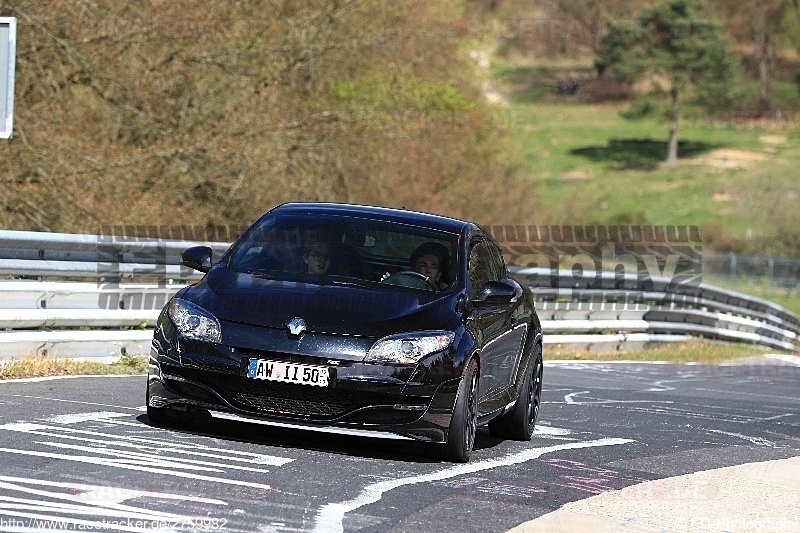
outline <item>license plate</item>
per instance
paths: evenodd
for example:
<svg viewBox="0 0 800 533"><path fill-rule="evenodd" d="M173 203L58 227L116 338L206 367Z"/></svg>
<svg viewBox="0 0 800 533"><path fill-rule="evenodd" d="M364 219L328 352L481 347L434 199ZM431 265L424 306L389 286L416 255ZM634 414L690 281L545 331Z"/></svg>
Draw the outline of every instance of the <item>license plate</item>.
<svg viewBox="0 0 800 533"><path fill-rule="evenodd" d="M258 359L250 359L247 371L247 377L253 379L258 379L288 383L325 387L329 386L329 369L323 366L307 365L273 361Z"/></svg>

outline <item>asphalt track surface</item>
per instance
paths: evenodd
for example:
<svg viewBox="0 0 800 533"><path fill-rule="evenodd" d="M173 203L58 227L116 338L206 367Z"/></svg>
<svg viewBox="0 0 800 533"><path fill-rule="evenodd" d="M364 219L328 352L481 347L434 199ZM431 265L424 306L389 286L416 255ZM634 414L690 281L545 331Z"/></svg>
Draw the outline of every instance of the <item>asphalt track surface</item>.
<svg viewBox="0 0 800 533"><path fill-rule="evenodd" d="M150 531L160 529L203 531L504 531L578 500L652 480L734 465L800 456L800 366L766 359L732 366L675 365L632 363L546 363L541 420L530 443L498 440L481 430L471 462L462 466L431 457L420 444L283 429L223 420L166 430L150 426L143 408L145 377L96 377L0 383L0 531Z"/></svg>

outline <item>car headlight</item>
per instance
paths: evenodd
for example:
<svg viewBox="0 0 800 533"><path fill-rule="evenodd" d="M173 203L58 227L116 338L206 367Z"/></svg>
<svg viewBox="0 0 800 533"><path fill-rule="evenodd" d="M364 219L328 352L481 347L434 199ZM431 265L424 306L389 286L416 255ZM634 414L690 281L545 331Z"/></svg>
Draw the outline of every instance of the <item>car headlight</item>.
<svg viewBox="0 0 800 533"><path fill-rule="evenodd" d="M177 298L173 298L169 305L168 314L173 323L181 334L185 336L193 339L215 343L221 343L221 328L218 320L210 313L204 309L188 301Z"/></svg>
<svg viewBox="0 0 800 533"><path fill-rule="evenodd" d="M363 361L368 362L383 362L403 364L414 364L427 355L441 351L449 347L455 339L455 333L448 331L418 331L384 337L376 342L369 351Z"/></svg>

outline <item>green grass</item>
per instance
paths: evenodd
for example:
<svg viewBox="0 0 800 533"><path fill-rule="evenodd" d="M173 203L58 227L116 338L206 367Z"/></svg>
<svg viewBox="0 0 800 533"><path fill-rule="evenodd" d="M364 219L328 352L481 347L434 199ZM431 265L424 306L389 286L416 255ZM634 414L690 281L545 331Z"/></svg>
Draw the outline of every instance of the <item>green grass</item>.
<svg viewBox="0 0 800 533"><path fill-rule="evenodd" d="M800 156L796 132L792 132L792 146L778 149L785 155L764 161L753 161L743 158L741 164L744 168L717 168L703 161L702 157L713 150L730 149L753 152L752 157L769 157L762 152L768 147L758 140L769 132L757 130L719 129L702 125L685 124L680 133L682 160L676 167L666 167L660 163L666 154L666 128L661 122L651 119L628 121L618 115L625 106L578 104L512 104L511 113L517 140L531 184L546 206L567 206L570 220L578 213L587 223L619 218L659 224L700 224L715 220L741 228L760 229L761 222L753 217L742 221L739 209L730 209L724 200L713 199L743 190L751 191L760 174L776 163L782 165ZM790 188L794 183L775 183Z"/></svg>
<svg viewBox="0 0 800 533"><path fill-rule="evenodd" d="M0 380L50 376L71 375L97 375L120 374L144 374L147 368L147 357L126 355L121 356L118 361L110 364L88 361L77 361L67 357L40 356L32 355L0 362Z"/></svg>
<svg viewBox="0 0 800 533"><path fill-rule="evenodd" d="M798 171L800 164L800 115L787 112L784 118L792 120L793 127L777 129L751 127L762 125L725 112L710 115L687 106L679 131L679 164L664 166L668 130L664 121L651 117L629 121L619 114L630 107L627 103L593 104L555 96L547 83L545 93L531 99L530 91L543 91L539 85L512 94L508 111L523 164L525 179L542 206L538 223L572 224L629 223L687 225L697 225L709 233L709 240L724 244L734 243L740 250L786 252L786 246L773 237L780 234L783 215L794 216L787 200L800 198ZM500 74L513 81L522 75L507 66ZM767 236L771 241L748 239L746 235Z"/></svg>
<svg viewBox="0 0 800 533"><path fill-rule="evenodd" d="M704 342L697 341L666 344L641 350L612 352L602 352L592 353L561 350L555 347L545 348L545 360L577 360L622 361L663 361L679 363L690 362L708 364L714 364L762 355L769 352L766 349L754 346Z"/></svg>

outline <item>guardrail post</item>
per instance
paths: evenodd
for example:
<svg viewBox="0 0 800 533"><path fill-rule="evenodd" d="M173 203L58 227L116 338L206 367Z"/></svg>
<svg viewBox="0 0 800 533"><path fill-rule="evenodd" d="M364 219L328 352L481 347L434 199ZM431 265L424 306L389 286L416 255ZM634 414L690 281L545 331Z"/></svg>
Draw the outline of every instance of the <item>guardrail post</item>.
<svg viewBox="0 0 800 533"><path fill-rule="evenodd" d="M775 290L774 267L774 258L770 255L767 256L768 268L768 276L770 288L771 292Z"/></svg>
<svg viewBox="0 0 800 533"><path fill-rule="evenodd" d="M737 259L736 254L732 251L728 253L730 260L730 275L732 283L736 284L736 279Z"/></svg>

